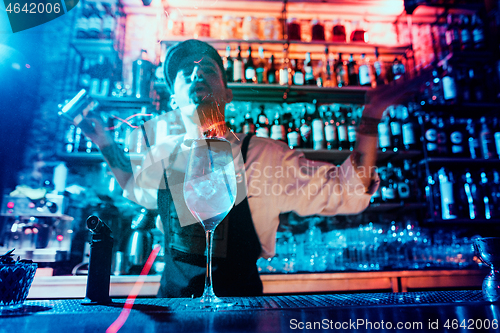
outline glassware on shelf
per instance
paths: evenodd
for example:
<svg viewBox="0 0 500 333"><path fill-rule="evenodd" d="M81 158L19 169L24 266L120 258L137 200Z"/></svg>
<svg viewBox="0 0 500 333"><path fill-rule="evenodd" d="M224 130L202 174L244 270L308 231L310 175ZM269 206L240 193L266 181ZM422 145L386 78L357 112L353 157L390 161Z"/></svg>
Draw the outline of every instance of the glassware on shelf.
<svg viewBox="0 0 500 333"><path fill-rule="evenodd" d="M287 25L288 39L291 40L297 41L301 41L301 28L300 24L297 19L293 18L289 18L287 21Z"/></svg>
<svg viewBox="0 0 500 333"><path fill-rule="evenodd" d="M332 36L331 40L334 42L346 42L346 31L345 27L341 22L339 19L333 21Z"/></svg>
<svg viewBox="0 0 500 333"><path fill-rule="evenodd" d="M312 41L325 41L325 32L324 25L319 22L321 21L317 20L312 20L311 24L312 26L311 31L312 29Z"/></svg>
<svg viewBox="0 0 500 333"><path fill-rule="evenodd" d="M187 305L194 308L203 308L216 309L235 305L224 301L214 294L212 283L212 254L213 234L216 227L227 215L234 205L237 193L237 188L235 171L230 143L226 139L212 137L196 139L192 141L186 169L184 188L184 196L186 205L197 221L201 223L206 233L206 244L207 266L204 292L200 299L197 299L196 303L191 302Z"/></svg>
<svg viewBox="0 0 500 333"><path fill-rule="evenodd" d="M244 40L258 40L259 38L259 21L255 17L247 16L246 16L243 21L242 26L242 36Z"/></svg>
<svg viewBox="0 0 500 333"><path fill-rule="evenodd" d="M281 38L281 27L278 21L275 17L266 17L263 21L263 26L261 32L261 39L266 40L277 40Z"/></svg>

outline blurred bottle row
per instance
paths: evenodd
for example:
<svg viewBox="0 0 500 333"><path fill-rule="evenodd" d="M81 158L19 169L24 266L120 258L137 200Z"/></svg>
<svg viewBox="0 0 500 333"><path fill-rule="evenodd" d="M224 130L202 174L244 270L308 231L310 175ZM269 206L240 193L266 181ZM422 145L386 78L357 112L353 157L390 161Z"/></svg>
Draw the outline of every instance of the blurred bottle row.
<svg viewBox="0 0 500 333"><path fill-rule="evenodd" d="M438 219L449 220L456 219L485 220L500 219L500 175L497 169L489 170L482 169L474 170L468 168L464 169L454 169L442 167L438 171L433 173L427 177L424 193L430 209L429 212L431 219Z"/></svg>
<svg viewBox="0 0 500 333"><path fill-rule="evenodd" d="M369 223L355 228L337 229L320 228L319 223L321 219L317 217L309 217L301 222L310 224L305 232L298 234L293 234L289 231L279 232L277 236L276 255L269 259L262 258L257 261L260 273L288 273L311 272L346 271L372 271L392 269L454 268L464 268L475 266L474 257L474 250L470 239L457 237L455 233L437 233L431 234L429 230L418 227L414 221L398 222L393 221L386 224L379 224Z"/></svg>
<svg viewBox="0 0 500 333"><path fill-rule="evenodd" d="M86 2L81 2L80 13L76 21L76 38L81 39L113 39L115 34L117 17L118 17L117 8L117 4L109 1L84 1Z"/></svg>

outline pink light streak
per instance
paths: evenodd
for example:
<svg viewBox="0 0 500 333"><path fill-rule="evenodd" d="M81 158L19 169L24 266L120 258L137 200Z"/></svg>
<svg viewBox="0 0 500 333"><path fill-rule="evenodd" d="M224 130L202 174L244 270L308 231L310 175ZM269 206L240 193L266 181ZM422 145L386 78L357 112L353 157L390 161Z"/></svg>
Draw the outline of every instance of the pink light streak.
<svg viewBox="0 0 500 333"><path fill-rule="evenodd" d="M117 333L125 323L129 315L134 303L136 298L139 293L141 288L144 283L145 278L149 272L154 261L162 246L157 245L153 250L149 256L140 274L140 275L127 299L123 308L118 318L110 325L106 331L106 333Z"/></svg>

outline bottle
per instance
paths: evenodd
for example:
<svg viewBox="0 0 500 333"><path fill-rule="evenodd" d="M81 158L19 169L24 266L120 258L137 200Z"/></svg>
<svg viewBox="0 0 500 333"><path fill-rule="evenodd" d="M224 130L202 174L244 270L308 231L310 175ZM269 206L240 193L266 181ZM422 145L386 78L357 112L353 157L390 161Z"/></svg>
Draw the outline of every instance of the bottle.
<svg viewBox="0 0 500 333"><path fill-rule="evenodd" d="M474 47L474 49L479 50L481 50L485 48L485 40L483 22L479 15L475 14L472 17L472 36Z"/></svg>
<svg viewBox="0 0 500 333"><path fill-rule="evenodd" d="M382 203L382 193L381 195L382 188L386 178L386 173L387 167L381 166L382 167L377 167L377 172L380 178L380 183L377 190L372 196L370 200L370 203Z"/></svg>
<svg viewBox="0 0 500 333"><path fill-rule="evenodd" d="M479 138L482 155L482 159L491 159L495 157L495 144L492 132L490 130L485 117L481 117L480 121L481 125L481 130L479 134Z"/></svg>
<svg viewBox="0 0 500 333"><path fill-rule="evenodd" d="M473 41L472 32L471 18L467 15L462 15L461 18L461 23L459 28L460 30L460 38L461 48L463 51L467 51L473 49L474 45Z"/></svg>
<svg viewBox="0 0 500 333"><path fill-rule="evenodd" d="M324 130L325 134L326 148L329 150L334 150L338 149L338 144L337 129L335 124L335 120L333 117L333 112L332 112L329 107L325 117Z"/></svg>
<svg viewBox="0 0 500 333"><path fill-rule="evenodd" d="M474 101L479 102L483 102L485 99L485 89L484 84L485 82L484 77L479 69L475 68L469 68L469 79L471 90L471 96Z"/></svg>
<svg viewBox="0 0 500 333"><path fill-rule="evenodd" d="M71 153L75 151L75 138L76 126L72 124L71 124L67 130L66 131L64 137L64 152L67 153Z"/></svg>
<svg viewBox="0 0 500 333"><path fill-rule="evenodd" d="M245 82L248 83L255 83L257 82L255 66L253 61L251 52L252 52L251 46L249 46L248 51L248 57L245 64Z"/></svg>
<svg viewBox="0 0 500 333"><path fill-rule="evenodd" d="M332 36L332 41L335 42L346 42L346 30L339 19L333 21Z"/></svg>
<svg viewBox="0 0 500 333"><path fill-rule="evenodd" d="M366 32L361 26L361 24L357 21L353 21L351 26L354 26L352 33L351 31L350 40L352 42L358 42L367 43L368 41L368 36Z"/></svg>
<svg viewBox="0 0 500 333"><path fill-rule="evenodd" d="M292 60L292 65L294 69L293 72L293 84L296 85L304 85L304 74L302 70L299 65L299 61L298 59L296 60Z"/></svg>
<svg viewBox="0 0 500 333"><path fill-rule="evenodd" d="M399 78L404 77L405 73L405 67L401 60L400 59L396 57L392 65L392 77L394 81L398 80Z"/></svg>
<svg viewBox="0 0 500 333"><path fill-rule="evenodd" d="M83 60L79 75L78 81L78 85L80 89L85 89L88 91L90 87L90 82L92 78L90 74L90 70L91 64L90 60L86 56Z"/></svg>
<svg viewBox="0 0 500 333"><path fill-rule="evenodd" d="M441 204L441 212L443 220L455 219L457 218L455 204L453 188L453 184L449 180L447 172L444 167L438 171L440 188Z"/></svg>
<svg viewBox="0 0 500 333"><path fill-rule="evenodd" d="M437 120L437 152L439 156L447 156L448 154L448 135L444 121L440 116Z"/></svg>
<svg viewBox="0 0 500 333"><path fill-rule="evenodd" d="M389 123L389 119L387 116L384 120L383 118L378 125L378 147L384 152L391 148L391 141L390 132L391 132Z"/></svg>
<svg viewBox="0 0 500 333"><path fill-rule="evenodd" d="M339 145L338 149L341 150L349 150L348 130L344 114L344 109L340 109L337 118L337 122L336 124L338 132L338 139Z"/></svg>
<svg viewBox="0 0 500 333"><path fill-rule="evenodd" d="M376 86L380 86L388 83L387 82L385 67L384 63L379 59L379 51L377 46L375 49L375 60L374 64L375 74L375 80Z"/></svg>
<svg viewBox="0 0 500 333"><path fill-rule="evenodd" d="M466 157L465 142L465 128L461 124L456 121L454 116L450 116L449 125L449 149L451 156L456 157Z"/></svg>
<svg viewBox="0 0 500 333"><path fill-rule="evenodd" d="M496 150L497 158L500 158L500 123L499 119L495 117L493 123L494 123L493 128L495 144Z"/></svg>
<svg viewBox="0 0 500 333"><path fill-rule="evenodd" d="M492 191L486 174L483 169L482 171L481 169L480 175L481 179L479 187L480 187L480 191L482 202L483 207L482 211L484 211L484 218L488 220L493 218L495 213L495 209L493 205L493 200L491 196Z"/></svg>
<svg viewBox="0 0 500 333"><path fill-rule="evenodd" d="M357 86L358 84L358 75L356 67L357 67L356 63L353 58L353 54L350 54L348 63L347 64L348 80L348 84L351 86Z"/></svg>
<svg viewBox="0 0 500 333"><path fill-rule="evenodd" d="M89 3L90 12L88 18L88 31L87 29L88 38L94 39L98 39L101 33L102 19L101 14L98 9L96 5Z"/></svg>
<svg viewBox="0 0 500 333"><path fill-rule="evenodd" d="M297 121L295 121L291 119L288 125L287 135L287 139L288 145L290 149L295 149L300 147L300 135L298 126L296 124Z"/></svg>
<svg viewBox="0 0 500 333"><path fill-rule="evenodd" d="M269 61L269 68L267 72L267 83L272 84L273 84L277 83L276 76L276 69L274 61L274 55L271 55Z"/></svg>
<svg viewBox="0 0 500 333"><path fill-rule="evenodd" d="M398 196L400 200L407 201L411 198L410 181L410 180L404 177L402 171L400 167L396 167L398 168L394 168L395 176L397 180L397 188Z"/></svg>
<svg viewBox="0 0 500 333"><path fill-rule="evenodd" d="M456 52L460 50L460 36L458 26L456 22L455 16L452 14L448 14L447 17L447 26L448 28L446 32L446 43L448 47L448 52L453 53L451 52Z"/></svg>
<svg viewBox="0 0 500 333"><path fill-rule="evenodd" d="M304 69L304 76L305 84L308 85L316 85L316 81L314 77L313 68L311 58L311 54L307 51L306 56L303 67Z"/></svg>
<svg viewBox="0 0 500 333"><path fill-rule="evenodd" d="M472 159L476 159L481 158L482 154L481 152L481 148L479 136L477 132L475 124L474 124L472 119L468 119L467 121L468 143L469 152L470 156Z"/></svg>
<svg viewBox="0 0 500 333"><path fill-rule="evenodd" d="M344 87L348 85L348 72L345 64L343 60L342 59L342 53L339 53L339 59L336 65L335 72L337 80L337 83L338 87Z"/></svg>
<svg viewBox="0 0 500 333"><path fill-rule="evenodd" d="M493 170L492 172L493 176L492 175L493 183L491 187L491 197L493 201L493 206L494 210L493 214L492 214L494 218L499 218L500 216L500 175L498 171L497 170Z"/></svg>
<svg viewBox="0 0 500 333"><path fill-rule="evenodd" d="M114 33L116 26L116 20L113 13L112 6L111 4L105 2L101 2L102 6L104 10L102 21L102 29L103 35L105 39L113 39L114 37Z"/></svg>
<svg viewBox="0 0 500 333"><path fill-rule="evenodd" d="M457 95L457 90L455 82L453 72L453 68L449 65L444 68L442 79L443 94L444 100L449 103L447 104L453 103L456 101Z"/></svg>
<svg viewBox="0 0 500 333"><path fill-rule="evenodd" d="M269 121L264 111L265 109L264 105L259 106L260 112L257 118L256 129L256 136L269 138L270 133L269 132Z"/></svg>
<svg viewBox="0 0 500 333"><path fill-rule="evenodd" d="M389 110L390 119L389 121L391 141L391 145L394 151L400 150L403 148L402 125L400 120L399 119L398 114L398 110L395 106L391 106Z"/></svg>
<svg viewBox="0 0 500 333"><path fill-rule="evenodd" d="M75 27L76 31L76 38L83 38L81 39L89 38L88 30L89 26L90 7L86 5L82 7L81 14L76 21Z"/></svg>
<svg viewBox="0 0 500 333"><path fill-rule="evenodd" d="M403 145L405 150L416 150L418 147L417 142L417 126L412 120L410 116L409 109L403 106L402 111L402 139Z"/></svg>
<svg viewBox="0 0 500 333"><path fill-rule="evenodd" d="M252 118L251 119L251 115L248 111L245 116L245 119L242 125L242 132L245 134L255 134L255 125Z"/></svg>
<svg viewBox="0 0 500 333"><path fill-rule="evenodd" d="M470 171L466 169L465 173L463 177L464 179L463 184L464 182L464 192L467 199L468 209L468 218L473 219L479 218L479 206L478 208L479 201L479 196L478 189L473 180Z"/></svg>
<svg viewBox="0 0 500 333"><path fill-rule="evenodd" d="M280 113L281 112L277 111L274 118L273 124L271 127L271 136L270 134L271 139L278 140L285 142L286 142L286 140L285 135L286 135L284 126L283 125L280 118Z"/></svg>
<svg viewBox="0 0 500 333"><path fill-rule="evenodd" d="M264 50L262 46L260 46L258 51L259 59L257 63L256 70L256 77L257 83L261 84L265 82L266 77L265 73L266 67L264 55Z"/></svg>
<svg viewBox="0 0 500 333"><path fill-rule="evenodd" d="M238 51L236 59L234 59L233 64L233 82L237 82L241 83L243 80L243 60L241 54L241 48L242 47L238 46L237 51Z"/></svg>
<svg viewBox="0 0 500 333"><path fill-rule="evenodd" d="M319 111L319 106L316 100L314 100L313 103L315 106L315 110L312 116L312 131L313 149L318 150L323 149L324 147L324 125L323 120Z"/></svg>
<svg viewBox="0 0 500 333"><path fill-rule="evenodd" d="M458 70L455 70L456 76L457 99L458 102L463 103L467 103L471 101L471 89L468 75L468 71L467 69L463 67L459 67Z"/></svg>
<svg viewBox="0 0 500 333"><path fill-rule="evenodd" d="M234 80L234 62L230 54L231 53L231 49L230 45L226 45L226 52L223 63L226 74L227 80L229 82L233 82Z"/></svg>
<svg viewBox="0 0 500 333"><path fill-rule="evenodd" d="M424 140L426 149L429 156L436 156L438 152L437 137L437 120L435 117L431 118L430 119L430 115L425 115L425 122L426 126L424 136Z"/></svg>
<svg viewBox="0 0 500 333"><path fill-rule="evenodd" d="M365 53L361 54L361 61L358 69L359 77L359 85L362 86L366 86L371 87L372 85L372 79L373 75L371 65L367 59Z"/></svg>
<svg viewBox="0 0 500 333"><path fill-rule="evenodd" d="M307 149L313 148L312 134L311 121L311 116L307 111L307 109L304 105L304 110L302 120L301 118L300 132L301 140L301 144L302 148L309 148Z"/></svg>
<svg viewBox="0 0 500 333"><path fill-rule="evenodd" d="M346 117L348 138L349 148L350 151L353 151L355 147L356 143L356 120L352 113L353 112L348 112Z"/></svg>
<svg viewBox="0 0 500 333"><path fill-rule="evenodd" d="M328 54L328 47L326 47L325 50L325 65L323 71L323 86L328 87L337 87L336 75L334 75L335 61L333 54L331 53Z"/></svg>
<svg viewBox="0 0 500 333"><path fill-rule="evenodd" d="M397 181L395 180L393 167L390 161L387 165L386 174L386 179L381 179L381 197L383 202L388 203L395 202L397 199Z"/></svg>
<svg viewBox="0 0 500 333"><path fill-rule="evenodd" d="M290 63L287 55L287 51L285 49L283 52L282 64L279 70L279 84L282 85L289 85L291 82L291 72Z"/></svg>

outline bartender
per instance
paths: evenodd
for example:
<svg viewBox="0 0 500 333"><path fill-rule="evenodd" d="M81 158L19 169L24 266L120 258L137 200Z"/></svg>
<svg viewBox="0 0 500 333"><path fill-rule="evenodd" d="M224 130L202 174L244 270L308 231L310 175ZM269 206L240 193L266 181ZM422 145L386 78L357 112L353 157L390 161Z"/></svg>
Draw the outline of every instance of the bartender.
<svg viewBox="0 0 500 333"><path fill-rule="evenodd" d="M409 82L371 91L357 130L357 146L348 159L339 167L329 163L307 160L301 152L291 149L281 141L230 132L225 126L224 106L232 100L232 91L227 86L227 80L221 57L213 47L199 40L187 40L169 48L164 63L166 83L171 95L171 107L179 110L186 129L186 134L167 136L150 146L141 164L132 166L130 161L117 146L99 118L88 117L82 128L85 134L97 144L124 192L124 196L149 209L159 209L165 240L165 265L158 297L199 297L203 292L206 260L204 256L205 236L203 228L195 219L185 205L182 190L190 140L208 134L222 136L231 143L238 183L238 194L235 206L216 230L214 240L213 287L217 296L262 296L262 286L256 265L258 257L273 257L280 214L293 211L302 216L317 214L321 215L354 214L361 212L368 206L371 196L376 190L379 182L375 169L377 150L377 127L386 107L397 102L409 91L418 86L418 82Z"/></svg>

